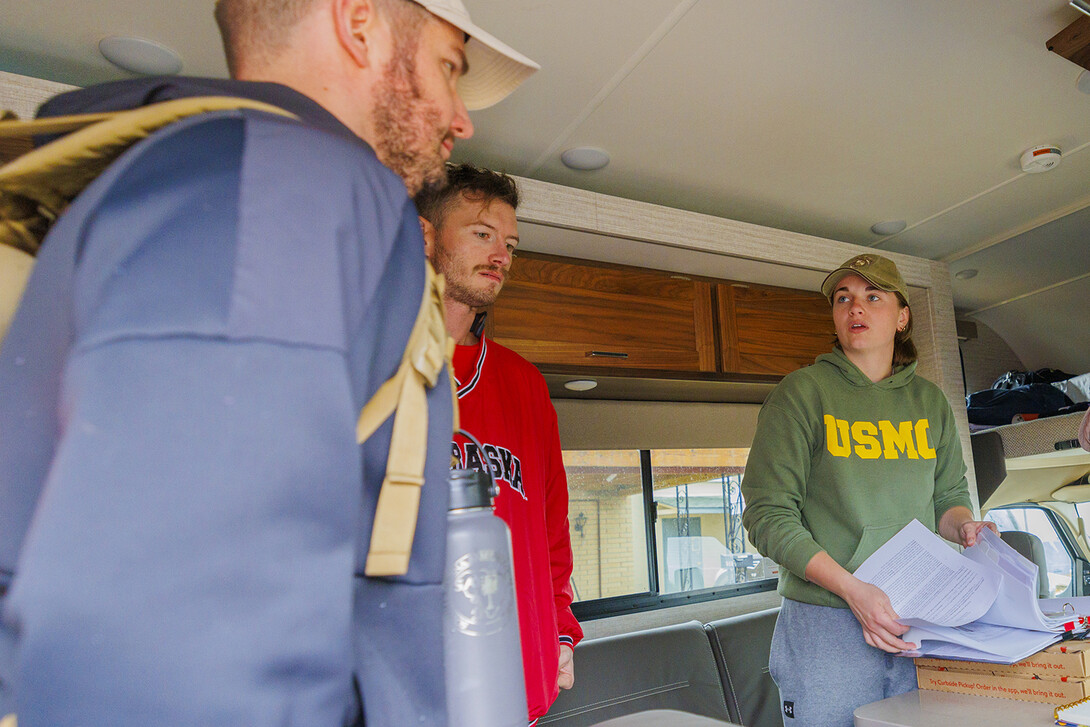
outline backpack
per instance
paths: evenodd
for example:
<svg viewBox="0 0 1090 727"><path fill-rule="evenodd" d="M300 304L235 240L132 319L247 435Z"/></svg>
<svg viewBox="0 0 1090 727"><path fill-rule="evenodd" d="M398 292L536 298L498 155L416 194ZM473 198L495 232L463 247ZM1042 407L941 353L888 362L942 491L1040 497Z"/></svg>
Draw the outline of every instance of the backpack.
<svg viewBox="0 0 1090 727"><path fill-rule="evenodd" d="M33 267L34 257L53 223L79 193L129 147L160 128L185 117L216 110L251 108L280 115L292 116L288 112L269 104L229 97L198 97L165 102L127 111L76 115L27 121L6 119L0 122L0 137L5 139L61 134L65 135L43 146L25 153L0 168L0 291L0 347Z"/></svg>
<svg viewBox="0 0 1090 727"><path fill-rule="evenodd" d="M251 109L296 118L277 106L242 98L209 96L172 100L130 110L23 121L0 120L0 139L64 134L59 138L24 154L0 168L0 347L16 310L44 237L71 201L129 147L171 123L193 115L222 110ZM361 444L393 414L394 420L385 477L379 495L365 570L367 576L403 575L407 572L417 520L427 444L427 389L435 386L444 367L451 378L455 423L457 429L457 399L450 362L455 345L446 332L443 301L444 279L427 264L423 299L397 371L363 407L357 425L357 441Z"/></svg>
<svg viewBox="0 0 1090 727"><path fill-rule="evenodd" d="M1043 368L1033 371L1024 371L1012 370L1005 373L993 383L991 389L1011 389L1027 385L1060 382L1074 377L1074 375L1053 368Z"/></svg>
<svg viewBox="0 0 1090 727"><path fill-rule="evenodd" d="M1056 413L1062 408L1072 404L1071 400L1059 389L1048 383L1034 383L1003 389L988 389L972 393L966 397L968 419L971 424L984 425L1003 425L1013 423L1015 415L1048 415Z"/></svg>

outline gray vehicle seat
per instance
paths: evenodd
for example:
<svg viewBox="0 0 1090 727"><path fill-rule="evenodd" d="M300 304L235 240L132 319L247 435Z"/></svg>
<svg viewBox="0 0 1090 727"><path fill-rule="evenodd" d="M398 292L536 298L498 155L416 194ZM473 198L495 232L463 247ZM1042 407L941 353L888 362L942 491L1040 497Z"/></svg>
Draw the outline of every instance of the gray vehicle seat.
<svg viewBox="0 0 1090 727"><path fill-rule="evenodd" d="M589 727L602 721L646 711L669 709L729 721L730 716L711 646L700 622L691 622L585 641L576 650L577 677L574 688L562 692L547 714L539 720L539 725L562 725L566 727Z"/></svg>
<svg viewBox="0 0 1090 727"><path fill-rule="evenodd" d="M1051 596L1047 573L1047 565L1043 543L1037 536L1027 532L1019 531L1002 531L1000 537L1020 554L1038 566L1038 598L1046 598Z"/></svg>
<svg viewBox="0 0 1090 727"><path fill-rule="evenodd" d="M730 708L730 719L745 727L778 727L782 725L779 706L779 692L768 670L769 650L779 608L719 620L705 625Z"/></svg>

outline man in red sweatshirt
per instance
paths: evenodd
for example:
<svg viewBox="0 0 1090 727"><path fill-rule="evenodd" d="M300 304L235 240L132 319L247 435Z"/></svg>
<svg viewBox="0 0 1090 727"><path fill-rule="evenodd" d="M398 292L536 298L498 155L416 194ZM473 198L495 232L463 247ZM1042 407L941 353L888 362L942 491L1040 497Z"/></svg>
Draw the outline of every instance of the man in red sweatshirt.
<svg viewBox="0 0 1090 727"><path fill-rule="evenodd" d="M417 196L428 259L446 278L445 305L448 331L457 343L454 360L461 425L481 441L483 451L459 436L453 444L454 455L462 467L491 471L501 490L494 507L510 528L530 725L546 712L561 689L574 684L573 650L583 634L570 609L572 560L568 520L568 498L555 414L543 378L534 366L513 351L483 337L478 314L495 301L508 274L519 239L515 211L518 204L518 189L510 176L465 165L448 168L448 187Z"/></svg>

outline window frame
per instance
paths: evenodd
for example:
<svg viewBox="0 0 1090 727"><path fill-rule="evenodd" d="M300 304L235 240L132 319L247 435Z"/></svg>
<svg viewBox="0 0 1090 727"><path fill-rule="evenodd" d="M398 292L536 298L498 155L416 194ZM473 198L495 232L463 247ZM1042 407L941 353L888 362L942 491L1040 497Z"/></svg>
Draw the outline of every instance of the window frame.
<svg viewBox="0 0 1090 727"><path fill-rule="evenodd" d="M1038 503L1028 502L1024 503L1011 503L990 508L980 516L984 518L993 511L1006 510L1021 510L1034 509L1043 512L1047 520L1052 526L1065 550L1072 562L1072 579L1071 584L1073 592L1070 597L1079 597L1085 595L1085 588L1080 579L1081 569L1090 564L1083 556L1077 545L1077 541L1064 519L1050 509Z"/></svg>
<svg viewBox="0 0 1090 727"><path fill-rule="evenodd" d="M658 573L656 524L658 517L654 494L651 449L637 449L640 456L641 485L643 496L644 522L649 590L644 592L572 602L572 612L579 621L585 621L704 602L776 590L778 578L769 578L757 581L676 593L661 593Z"/></svg>

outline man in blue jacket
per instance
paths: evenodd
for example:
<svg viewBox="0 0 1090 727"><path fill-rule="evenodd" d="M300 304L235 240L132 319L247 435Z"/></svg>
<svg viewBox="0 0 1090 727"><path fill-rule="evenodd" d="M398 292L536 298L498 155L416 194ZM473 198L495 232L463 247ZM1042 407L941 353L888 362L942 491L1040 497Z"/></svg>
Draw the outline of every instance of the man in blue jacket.
<svg viewBox="0 0 1090 727"><path fill-rule="evenodd" d="M441 647L442 572L452 397L444 377L430 393L425 480L411 560L404 577L366 578L362 571L390 439L389 421L361 447L355 440L356 420L365 401L396 371L425 283L422 238L409 193L442 181L453 141L473 133L466 109L495 103L533 71L534 65L473 25L459 0L219 0L217 12L234 81L176 78L130 80L62 95L43 106L42 115L123 109L189 96L228 95L270 102L294 114L295 120L255 111L215 112L178 121L129 149L77 197L47 237L0 357L0 715L16 712L21 727L72 725L441 725L446 723Z"/></svg>

